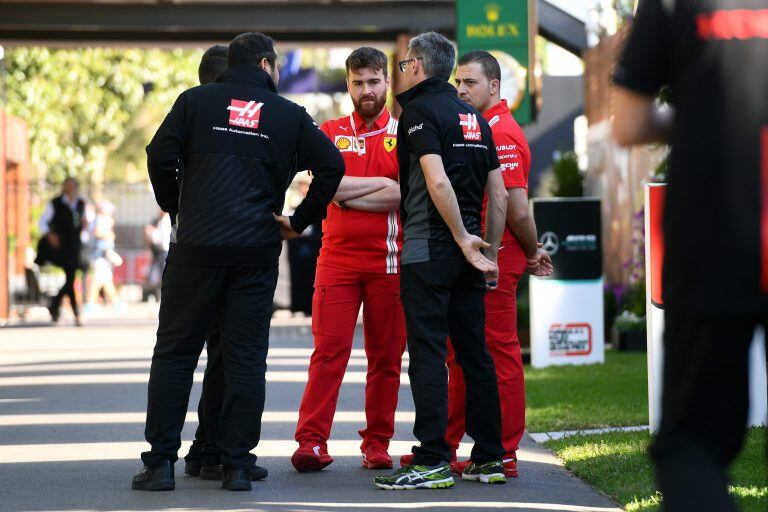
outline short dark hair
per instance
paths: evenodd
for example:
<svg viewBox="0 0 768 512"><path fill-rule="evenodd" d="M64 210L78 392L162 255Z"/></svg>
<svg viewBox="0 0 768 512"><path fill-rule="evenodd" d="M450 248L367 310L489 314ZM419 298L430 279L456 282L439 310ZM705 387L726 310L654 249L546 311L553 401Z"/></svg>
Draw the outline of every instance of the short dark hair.
<svg viewBox="0 0 768 512"><path fill-rule="evenodd" d="M491 53L481 50L474 51L470 51L462 56L459 61L459 66L474 63L479 63L481 66L483 74L489 81L495 79L501 81L501 74L499 62Z"/></svg>
<svg viewBox="0 0 768 512"><path fill-rule="evenodd" d="M388 65L387 56L381 50L371 47L362 47L353 51L346 60L346 71L348 75L351 69L353 71L364 68L368 68L376 72L382 70L385 77L388 75L387 63Z"/></svg>
<svg viewBox="0 0 768 512"><path fill-rule="evenodd" d="M228 60L229 66L233 66L243 64L259 64L262 60L266 58L271 67L275 67L277 56L273 39L265 34L257 32L249 32L238 35L234 38L229 46Z"/></svg>
<svg viewBox="0 0 768 512"><path fill-rule="evenodd" d="M427 32L419 35L411 39L408 46L411 53L411 57L421 59L423 66L425 75L427 78L436 76L448 81L455 65L455 49L453 43L444 36L435 32Z"/></svg>
<svg viewBox="0 0 768 512"><path fill-rule="evenodd" d="M215 82L220 75L227 69L228 47L221 45L214 45L204 52L198 70L198 75L200 83L204 85L208 83Z"/></svg>

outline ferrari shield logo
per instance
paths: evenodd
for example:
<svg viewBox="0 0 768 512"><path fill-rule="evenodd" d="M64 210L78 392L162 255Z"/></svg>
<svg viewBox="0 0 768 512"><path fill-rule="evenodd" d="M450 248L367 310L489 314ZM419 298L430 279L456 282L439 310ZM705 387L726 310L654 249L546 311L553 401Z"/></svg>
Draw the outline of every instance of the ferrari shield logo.
<svg viewBox="0 0 768 512"><path fill-rule="evenodd" d="M387 152L390 152L395 148L397 140L396 137L385 137L384 140L384 146Z"/></svg>

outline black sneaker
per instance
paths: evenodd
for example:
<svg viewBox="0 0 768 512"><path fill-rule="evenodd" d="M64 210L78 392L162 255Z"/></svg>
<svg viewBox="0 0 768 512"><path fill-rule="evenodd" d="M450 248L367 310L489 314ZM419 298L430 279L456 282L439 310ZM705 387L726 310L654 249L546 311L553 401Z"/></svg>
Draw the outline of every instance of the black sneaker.
<svg viewBox="0 0 768 512"><path fill-rule="evenodd" d="M268 475L268 469L258 466L254 464L251 468L250 473L251 471L251 480L255 481L259 481L265 479Z"/></svg>
<svg viewBox="0 0 768 512"><path fill-rule="evenodd" d="M435 489L448 488L454 486L454 482L449 463L445 463L434 466L409 465L402 468L389 475L377 476L374 480L375 486L382 489L391 490L420 489L418 488Z"/></svg>
<svg viewBox="0 0 768 512"><path fill-rule="evenodd" d="M222 483L222 487L231 491L251 491L252 489L250 470L236 469L231 469L224 472L224 477Z"/></svg>
<svg viewBox="0 0 768 512"><path fill-rule="evenodd" d="M184 472L187 476L196 477L200 476L201 468L201 460L194 460L192 461L186 462Z"/></svg>
<svg viewBox="0 0 768 512"><path fill-rule="evenodd" d="M166 491L175 489L174 466L170 460L164 460L152 466L146 466L138 473L134 477L132 483L132 489L136 490L153 491Z"/></svg>
<svg viewBox="0 0 768 512"><path fill-rule="evenodd" d="M487 484L506 484L506 479L503 461L499 460L481 464L472 463L462 471L462 480L478 481Z"/></svg>
<svg viewBox="0 0 768 512"><path fill-rule="evenodd" d="M210 466L202 466L200 470L199 475L200 479L203 480L221 481L223 476L223 465L212 465Z"/></svg>

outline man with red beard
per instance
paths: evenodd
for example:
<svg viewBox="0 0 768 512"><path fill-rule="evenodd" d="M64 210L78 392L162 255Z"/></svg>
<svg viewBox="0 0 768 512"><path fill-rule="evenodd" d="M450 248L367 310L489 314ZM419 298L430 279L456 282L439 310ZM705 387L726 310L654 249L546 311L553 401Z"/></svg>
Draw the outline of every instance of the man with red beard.
<svg viewBox="0 0 768 512"><path fill-rule="evenodd" d="M525 428L525 393L522 358L517 333L516 295L518 281L526 271L538 276L551 275L552 269L550 257L538 247L536 227L528 203L528 176L530 164L530 151L524 133L513 117L507 104L500 96L500 68L497 60L487 51L471 51L460 58L455 78L459 98L481 112L491 127L504 182L509 195L506 213L506 224L498 257L499 276L498 287L485 294L485 333L488 349L494 361L498 382L502 424L502 441L505 451L503 460L505 477L518 477L516 452ZM452 470L459 475L472 461L454 462L456 451L465 433L465 382L461 367L457 364L454 352L449 344L447 363L449 370L448 405L449 411L446 441L453 451ZM410 464L411 456L406 454L400 462L404 465ZM486 197L483 213L485 218Z"/></svg>
<svg viewBox="0 0 768 512"><path fill-rule="evenodd" d="M322 124L321 129L334 143L344 158L346 171L323 225L323 239L316 273L312 323L315 348L310 361L307 385L303 396L295 438L300 445L290 460L299 472L321 470L334 461L326 449L340 388L351 352L355 326L362 303L365 346L368 363L366 390L366 428L359 431L362 438L363 467L374 469L392 468L392 460L387 451L394 429L394 420L400 382L401 361L406 341L404 318L400 301L399 257L402 241L398 211L400 200L396 139L398 120L390 116L385 104L390 83L387 73L387 58L380 50L364 46L351 53L346 62L348 89L355 108L353 114Z"/></svg>

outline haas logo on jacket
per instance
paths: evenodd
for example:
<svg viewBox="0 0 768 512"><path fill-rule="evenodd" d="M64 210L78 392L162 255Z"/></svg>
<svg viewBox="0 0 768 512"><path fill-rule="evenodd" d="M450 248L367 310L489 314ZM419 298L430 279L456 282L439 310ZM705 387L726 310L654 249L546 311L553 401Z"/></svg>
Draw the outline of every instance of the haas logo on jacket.
<svg viewBox="0 0 768 512"><path fill-rule="evenodd" d="M259 125L261 109L264 103L253 101L247 101L232 99L230 106L226 109L230 111L229 124L231 125L245 128L258 129Z"/></svg>
<svg viewBox="0 0 768 512"><path fill-rule="evenodd" d="M481 134L476 114L467 113L469 114L459 114L460 122L459 124L462 128L464 139L470 141L477 141L481 140Z"/></svg>

